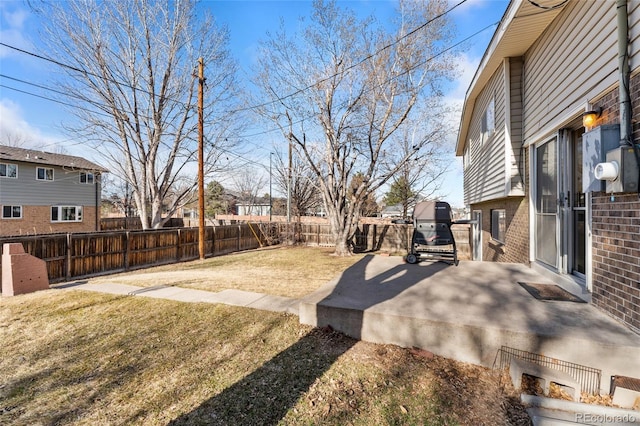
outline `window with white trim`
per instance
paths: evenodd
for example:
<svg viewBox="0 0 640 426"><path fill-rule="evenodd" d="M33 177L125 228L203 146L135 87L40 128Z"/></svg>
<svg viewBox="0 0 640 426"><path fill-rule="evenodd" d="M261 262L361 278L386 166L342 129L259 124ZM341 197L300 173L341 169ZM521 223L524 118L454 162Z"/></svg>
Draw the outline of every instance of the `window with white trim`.
<svg viewBox="0 0 640 426"><path fill-rule="evenodd" d="M80 183L85 184L93 184L94 182L94 174L92 173L84 172L80 172Z"/></svg>
<svg viewBox="0 0 640 426"><path fill-rule="evenodd" d="M82 222L82 206L51 206L51 222Z"/></svg>
<svg viewBox="0 0 640 426"><path fill-rule="evenodd" d="M22 217L22 206L18 205L5 205L3 206L2 207L2 219L21 219Z"/></svg>
<svg viewBox="0 0 640 426"><path fill-rule="evenodd" d="M6 163L0 163L0 177L13 178L17 178L18 167L16 164Z"/></svg>
<svg viewBox="0 0 640 426"><path fill-rule="evenodd" d="M466 169L470 164L471 157L470 156L470 141L468 142L464 150L463 157L463 169Z"/></svg>
<svg viewBox="0 0 640 426"><path fill-rule="evenodd" d="M487 107L482 117L481 130L482 130L481 139L481 144L482 144L491 137L495 130L495 98L492 98Z"/></svg>
<svg viewBox="0 0 640 426"><path fill-rule="evenodd" d="M38 180L53 181L54 179L54 168L37 167L36 172L36 179Z"/></svg>
<svg viewBox="0 0 640 426"><path fill-rule="evenodd" d="M505 240L506 228L506 213L505 209L492 209L491 212L491 235L492 239L500 243L504 244Z"/></svg>

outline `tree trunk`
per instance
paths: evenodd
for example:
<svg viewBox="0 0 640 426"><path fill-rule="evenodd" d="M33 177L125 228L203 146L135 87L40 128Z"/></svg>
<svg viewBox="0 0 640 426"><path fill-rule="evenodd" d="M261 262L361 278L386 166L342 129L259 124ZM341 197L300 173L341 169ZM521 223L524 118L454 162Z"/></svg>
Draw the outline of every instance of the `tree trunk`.
<svg viewBox="0 0 640 426"><path fill-rule="evenodd" d="M342 238L342 236L336 236L335 247L334 255L343 257L352 255L352 252L349 244L346 238Z"/></svg>

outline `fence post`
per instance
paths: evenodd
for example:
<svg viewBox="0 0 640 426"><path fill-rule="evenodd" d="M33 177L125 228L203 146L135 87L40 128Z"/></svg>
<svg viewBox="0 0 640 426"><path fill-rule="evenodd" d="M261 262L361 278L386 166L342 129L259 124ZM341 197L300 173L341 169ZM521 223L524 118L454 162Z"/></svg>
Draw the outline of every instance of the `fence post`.
<svg viewBox="0 0 640 426"><path fill-rule="evenodd" d="M215 256L216 238L216 230L217 226L215 225L213 225L212 236L212 242L211 253L212 257Z"/></svg>
<svg viewBox="0 0 640 426"><path fill-rule="evenodd" d="M238 230L237 247L237 252L241 251L240 250L241 244L241 226L243 225L238 225Z"/></svg>
<svg viewBox="0 0 640 426"><path fill-rule="evenodd" d="M124 270L127 271L129 270L129 264L130 258L129 260L130 254L130 231L126 231L125 234L125 239L124 246L125 244L124 265Z"/></svg>
<svg viewBox="0 0 640 426"><path fill-rule="evenodd" d="M181 259L182 258L181 253L181 243L180 245L181 239L181 230L179 227L177 230L176 253L176 259L178 263Z"/></svg>
<svg viewBox="0 0 640 426"><path fill-rule="evenodd" d="M375 250L378 246L378 238L382 238L378 236L378 229L377 224L372 224L373 228L371 246L371 251ZM380 248L382 248L382 241L380 241L380 245L379 243ZM367 241L367 246L369 242L370 241ZM369 247L366 248L369 249Z"/></svg>
<svg viewBox="0 0 640 426"><path fill-rule="evenodd" d="M71 258L72 260L71 253L71 234L67 232L66 241L66 254L65 277L68 282L71 278Z"/></svg>

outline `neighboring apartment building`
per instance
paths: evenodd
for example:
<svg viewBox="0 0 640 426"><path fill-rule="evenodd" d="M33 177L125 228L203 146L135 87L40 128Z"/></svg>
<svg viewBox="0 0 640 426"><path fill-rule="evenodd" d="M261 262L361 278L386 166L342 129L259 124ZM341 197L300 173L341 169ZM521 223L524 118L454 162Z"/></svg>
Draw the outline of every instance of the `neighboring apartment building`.
<svg viewBox="0 0 640 426"><path fill-rule="evenodd" d="M101 174L108 171L104 168L80 157L52 153L0 145L0 236L28 235L48 233L73 232L89 232L99 230L99 216L101 197Z"/></svg>
<svg viewBox="0 0 640 426"><path fill-rule="evenodd" d="M477 223L474 228L474 258L489 261L524 263L546 275L552 281L590 295L594 304L637 331L640 327L640 202L638 190L638 163L640 132L640 1L512 0L482 60L466 95L455 154L463 157L465 201ZM607 182L597 179L596 165L614 160L615 155L624 157L618 179Z"/></svg>

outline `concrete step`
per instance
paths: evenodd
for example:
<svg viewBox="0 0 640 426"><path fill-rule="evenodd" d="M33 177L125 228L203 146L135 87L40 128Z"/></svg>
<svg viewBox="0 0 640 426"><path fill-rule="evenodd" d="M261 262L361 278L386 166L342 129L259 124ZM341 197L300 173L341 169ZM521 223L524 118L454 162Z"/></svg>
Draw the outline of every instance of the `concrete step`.
<svg viewBox="0 0 640 426"><path fill-rule="evenodd" d="M558 426L573 425L577 424L575 413L556 410L552 410L535 407L527 408L527 412L531 419L534 426Z"/></svg>
<svg viewBox="0 0 640 426"><path fill-rule="evenodd" d="M575 402L537 396L522 394L521 401L528 407L527 411L532 420L534 426L561 426L574 424L600 426L609 426L616 425L621 426L640 425L640 411L630 410Z"/></svg>
<svg viewBox="0 0 640 426"><path fill-rule="evenodd" d="M416 265L408 265L393 257L367 256L317 291L301 300L299 312L301 323L321 327L328 325L355 338L376 343L394 344L405 347L420 347L441 356L491 367L500 348L505 346L601 370L601 391L608 391L610 377L614 374L640 378L640 337L588 303L545 302L534 299L518 282L545 283L546 279L523 265L482 262L463 262L457 267L441 263L422 262Z"/></svg>

